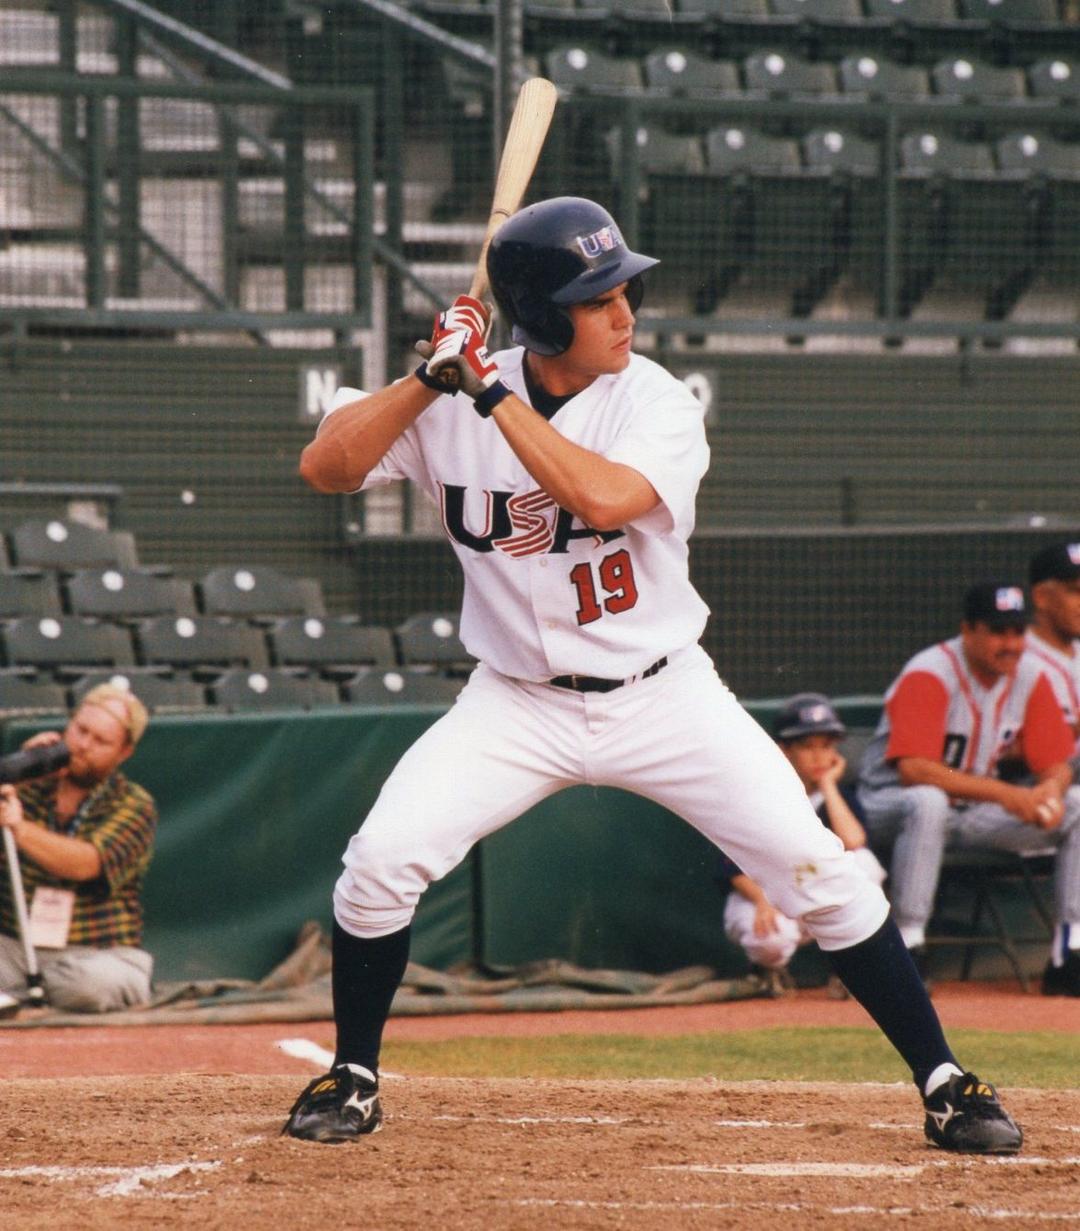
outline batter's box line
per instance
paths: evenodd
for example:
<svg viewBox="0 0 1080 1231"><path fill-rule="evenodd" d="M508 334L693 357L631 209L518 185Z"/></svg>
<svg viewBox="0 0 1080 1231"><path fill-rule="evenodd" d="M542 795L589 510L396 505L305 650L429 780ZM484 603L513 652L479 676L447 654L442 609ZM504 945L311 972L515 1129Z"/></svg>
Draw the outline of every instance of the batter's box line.
<svg viewBox="0 0 1080 1231"><path fill-rule="evenodd" d="M697 1211L721 1212L725 1211L783 1213L804 1213L836 1217L873 1215L890 1217L941 1216L942 1209L925 1206L826 1206L803 1203L668 1201L622 1201L606 1200L522 1198L508 1203L520 1208L570 1209L645 1212L685 1213ZM989 1219L1006 1223L1039 1222L1080 1223L1080 1211L1052 1212L978 1206L966 1206L961 1210L949 1210L950 1215Z"/></svg>
<svg viewBox="0 0 1080 1231"><path fill-rule="evenodd" d="M743 1175L776 1178L824 1177L841 1178L918 1178L929 1168L970 1168L976 1166L1000 1166L1014 1168L1037 1166L1071 1167L1080 1163L1080 1158L1072 1157L1053 1159L1045 1157L977 1156L968 1155L911 1164L817 1162L723 1163L651 1164L646 1170L694 1174Z"/></svg>
<svg viewBox="0 0 1080 1231"><path fill-rule="evenodd" d="M204 1194L191 1194L145 1193L146 1186L189 1172L203 1172L215 1170L222 1165L219 1161L190 1162L127 1166L89 1166L29 1165L21 1167L0 1169L0 1179L39 1178L59 1182L75 1182L80 1180L116 1177L112 1182L103 1184L95 1189L95 1195L102 1197L151 1195L156 1198L183 1199Z"/></svg>

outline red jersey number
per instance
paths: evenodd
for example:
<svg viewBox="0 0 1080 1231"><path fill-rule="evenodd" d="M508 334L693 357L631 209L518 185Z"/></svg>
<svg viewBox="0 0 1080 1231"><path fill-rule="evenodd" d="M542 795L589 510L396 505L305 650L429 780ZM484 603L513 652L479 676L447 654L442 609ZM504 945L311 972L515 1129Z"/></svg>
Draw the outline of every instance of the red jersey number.
<svg viewBox="0 0 1080 1231"><path fill-rule="evenodd" d="M591 562L582 562L571 570L570 579L576 590L578 602L577 621L580 626L599 620L605 611L615 614L631 609L638 603L638 591L634 577L632 561L628 551L622 549L604 558L600 563L597 570L600 588L607 596L599 600Z"/></svg>

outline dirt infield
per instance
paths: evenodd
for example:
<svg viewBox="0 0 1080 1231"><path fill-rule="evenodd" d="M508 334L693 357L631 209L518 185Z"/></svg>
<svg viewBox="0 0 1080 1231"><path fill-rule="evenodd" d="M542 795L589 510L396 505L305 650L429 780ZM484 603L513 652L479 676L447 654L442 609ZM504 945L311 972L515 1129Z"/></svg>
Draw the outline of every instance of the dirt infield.
<svg viewBox="0 0 1080 1231"><path fill-rule="evenodd" d="M249 1026L0 1030L0 1226L17 1231L73 1226L88 1231L122 1228L370 1228L409 1231L436 1223L442 1231L520 1231L607 1228L783 1230L912 1226L930 1228L1080 1226L1080 1091L1008 1090L1008 1104L1026 1129L1025 1150L1015 1159L976 1159L945 1155L923 1141L919 1103L911 1086L695 1081L470 1080L408 1076L384 1081L387 1128L376 1136L348 1146L315 1146L279 1137L285 1110L318 1061L286 1054L275 1044L292 1036L326 1047L333 1033L326 1021ZM388 1033L394 1039L599 1031L650 1034L746 1029L778 1024L868 1025L860 1007L805 990L793 999L616 1012L392 1019ZM934 997L946 1026L1076 1031L1076 1002L1020 994L1012 984L941 986Z"/></svg>
<svg viewBox="0 0 1080 1231"><path fill-rule="evenodd" d="M378 1136L343 1146L318 1146L279 1137L282 1113L297 1088L294 1078L184 1075L166 1080L122 1078L17 1080L7 1083L0 1115L0 1200L5 1228L34 1231L61 1226L97 1231L119 1228L373 1228L408 1231L433 1224L456 1231L528 1231L554 1228L770 1228L826 1228L1019 1226L1080 1221L1080 1093L1011 1092L1011 1105L1028 1128L1027 1150L1015 1159L973 1159L946 1155L923 1142L914 1094L908 1087L651 1081L591 1082L406 1078L386 1083L387 1126Z"/></svg>

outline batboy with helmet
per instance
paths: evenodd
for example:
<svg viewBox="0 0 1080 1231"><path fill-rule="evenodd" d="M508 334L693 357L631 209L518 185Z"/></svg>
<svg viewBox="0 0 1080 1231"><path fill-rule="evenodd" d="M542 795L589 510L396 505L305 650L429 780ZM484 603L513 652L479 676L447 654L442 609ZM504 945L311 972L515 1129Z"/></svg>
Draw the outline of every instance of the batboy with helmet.
<svg viewBox="0 0 1080 1231"><path fill-rule="evenodd" d="M630 310L637 311L643 296L642 273L659 263L657 259L630 251L610 213L591 200L567 196L546 200L521 209L503 224L492 239L487 256L488 279L497 305L511 326L513 342L543 356L554 356L568 350L574 338L573 324L565 308L596 297L625 282Z"/></svg>

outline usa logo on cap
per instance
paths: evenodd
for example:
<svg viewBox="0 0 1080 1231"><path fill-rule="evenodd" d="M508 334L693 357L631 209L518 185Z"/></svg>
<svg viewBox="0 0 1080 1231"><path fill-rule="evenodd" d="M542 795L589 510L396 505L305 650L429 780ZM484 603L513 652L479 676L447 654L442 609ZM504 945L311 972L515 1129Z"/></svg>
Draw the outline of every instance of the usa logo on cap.
<svg viewBox="0 0 1080 1231"><path fill-rule="evenodd" d="M1066 546L1066 551L1071 562L1075 565L1080 566L1080 543L1071 543Z"/></svg>
<svg viewBox="0 0 1080 1231"><path fill-rule="evenodd" d="M579 237L577 242L586 258L592 260L606 252L615 250L622 242L618 228L613 225L609 225L601 228L590 235Z"/></svg>
<svg viewBox="0 0 1080 1231"><path fill-rule="evenodd" d="M828 707L822 704L816 704L804 708L800 711L799 716L800 721L807 724L815 723L823 723L830 720L831 716L831 712Z"/></svg>
<svg viewBox="0 0 1080 1231"><path fill-rule="evenodd" d="M995 593L995 609L1001 612L1017 611L1022 612L1024 608L1024 596L1021 588L1014 586L998 588Z"/></svg>

